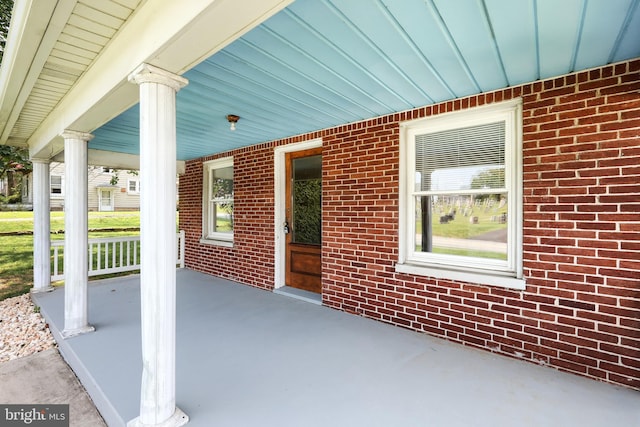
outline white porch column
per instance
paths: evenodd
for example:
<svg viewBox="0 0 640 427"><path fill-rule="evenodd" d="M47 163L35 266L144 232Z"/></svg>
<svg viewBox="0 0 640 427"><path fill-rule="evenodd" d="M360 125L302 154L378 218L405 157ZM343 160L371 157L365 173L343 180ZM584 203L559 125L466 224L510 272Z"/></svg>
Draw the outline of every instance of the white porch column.
<svg viewBox="0 0 640 427"><path fill-rule="evenodd" d="M34 285L31 291L32 293L52 291L53 287L51 285L50 240L50 161L47 159L36 159L32 159L33 169L33 201L34 223Z"/></svg>
<svg viewBox="0 0 640 427"><path fill-rule="evenodd" d="M140 416L129 422L128 426L181 426L188 422L188 416L175 406L176 300L176 261L177 257L176 236L176 92L189 82L184 78L143 63L129 76L129 80L140 85L140 173L143 180L140 199L141 226L141 316L143 369L141 393Z"/></svg>
<svg viewBox="0 0 640 427"><path fill-rule="evenodd" d="M93 331L94 327L88 324L88 197L88 181L87 146L93 135L82 132L67 130L60 135L64 138L65 176L65 233L64 256L65 296L64 328L62 335L66 338Z"/></svg>

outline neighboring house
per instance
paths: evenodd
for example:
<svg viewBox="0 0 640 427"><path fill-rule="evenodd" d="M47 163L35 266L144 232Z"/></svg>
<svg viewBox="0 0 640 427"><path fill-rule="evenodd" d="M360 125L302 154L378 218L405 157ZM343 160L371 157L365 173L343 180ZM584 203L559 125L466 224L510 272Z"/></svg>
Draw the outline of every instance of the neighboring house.
<svg viewBox="0 0 640 427"><path fill-rule="evenodd" d="M96 211L139 210L140 202L140 179L136 171L124 170L115 170L111 168L100 166L88 166L88 210ZM50 166L50 204L51 210L60 210L64 209L65 168L64 163L52 162ZM22 194L24 203L33 204L33 181L31 175L27 175L23 181Z"/></svg>
<svg viewBox="0 0 640 427"><path fill-rule="evenodd" d="M175 171L180 172L180 228L186 231L186 267L264 289L299 295L331 307L490 351L640 390L640 202L640 8L637 1L447 1L257 0L175 2L158 0L92 3L92 7L66 0L58 7L20 9L15 38L9 37L1 73L0 142L30 147L35 180L49 172L48 162L62 155L76 177L91 163L139 169L145 178L141 205L142 253L143 415L162 413L163 420L174 414L175 320ZM72 267L65 272L74 304L65 308L65 329L71 334L91 331L86 309L86 283ZM67 228L65 251L86 252L86 232ZM86 208L77 197L65 200L65 207L80 218ZM48 240L33 256L48 267ZM35 290L48 288L42 273L36 268ZM34 240L43 239L44 221L36 219ZM35 184L34 201L46 190Z"/></svg>

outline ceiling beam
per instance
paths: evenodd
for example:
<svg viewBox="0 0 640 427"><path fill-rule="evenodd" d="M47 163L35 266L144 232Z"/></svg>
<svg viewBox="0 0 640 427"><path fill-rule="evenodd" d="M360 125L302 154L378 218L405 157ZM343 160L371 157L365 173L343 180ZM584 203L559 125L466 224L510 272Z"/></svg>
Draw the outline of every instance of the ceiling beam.
<svg viewBox="0 0 640 427"><path fill-rule="evenodd" d="M140 170L140 159L138 155L112 152L102 150L88 149L88 164L95 166L103 166L116 169L136 170ZM177 172L180 176L185 173L185 161L176 161ZM64 162L64 152L60 152L50 160L57 162Z"/></svg>

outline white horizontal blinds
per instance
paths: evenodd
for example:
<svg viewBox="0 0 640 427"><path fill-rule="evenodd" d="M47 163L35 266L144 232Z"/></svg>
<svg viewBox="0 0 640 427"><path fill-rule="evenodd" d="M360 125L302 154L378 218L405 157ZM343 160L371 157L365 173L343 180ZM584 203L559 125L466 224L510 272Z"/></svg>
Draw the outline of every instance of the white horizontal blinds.
<svg viewBox="0 0 640 427"><path fill-rule="evenodd" d="M459 191L484 188L505 189L504 169L505 165L505 121L496 122L417 135L415 139L416 149L415 154L417 178L417 191L421 192L444 191Z"/></svg>
<svg viewBox="0 0 640 427"><path fill-rule="evenodd" d="M51 176L50 177L50 181L51 193L54 194L62 194L62 176L53 175Z"/></svg>

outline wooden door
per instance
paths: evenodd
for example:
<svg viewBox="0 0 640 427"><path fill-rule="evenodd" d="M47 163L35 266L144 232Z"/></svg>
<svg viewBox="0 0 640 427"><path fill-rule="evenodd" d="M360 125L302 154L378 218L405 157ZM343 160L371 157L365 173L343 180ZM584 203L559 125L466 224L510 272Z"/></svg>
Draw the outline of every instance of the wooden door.
<svg viewBox="0 0 640 427"><path fill-rule="evenodd" d="M321 147L297 152L287 153L286 158L286 202L285 225L286 241L285 278L286 285L296 288L321 294L321 231L322 217L321 213L322 175Z"/></svg>

